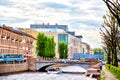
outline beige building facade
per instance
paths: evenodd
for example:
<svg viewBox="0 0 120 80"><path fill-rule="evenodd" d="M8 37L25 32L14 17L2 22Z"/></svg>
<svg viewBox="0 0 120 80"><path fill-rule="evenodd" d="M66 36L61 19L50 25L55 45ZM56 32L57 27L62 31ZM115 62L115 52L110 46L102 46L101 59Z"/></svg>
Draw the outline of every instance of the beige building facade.
<svg viewBox="0 0 120 80"><path fill-rule="evenodd" d="M75 36L68 34L68 50L69 56L67 57L72 58L74 57L72 56L76 53L82 53L82 42L81 38L78 38Z"/></svg>
<svg viewBox="0 0 120 80"><path fill-rule="evenodd" d="M90 45L84 42L82 42L82 52L83 54L90 53Z"/></svg>

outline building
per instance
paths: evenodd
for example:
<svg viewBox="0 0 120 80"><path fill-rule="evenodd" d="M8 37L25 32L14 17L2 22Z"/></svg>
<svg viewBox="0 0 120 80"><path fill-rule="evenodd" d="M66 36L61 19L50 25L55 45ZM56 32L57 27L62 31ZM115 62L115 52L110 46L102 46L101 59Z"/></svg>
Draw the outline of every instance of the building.
<svg viewBox="0 0 120 80"><path fill-rule="evenodd" d="M48 24L50 23L46 24L42 23L44 24L32 24L31 23L30 28L36 30L40 32L47 32L45 31L51 32L55 32L59 29L64 30L66 33L68 30L68 29L67 25L57 25L59 24L52 25Z"/></svg>
<svg viewBox="0 0 120 80"><path fill-rule="evenodd" d="M94 54L94 52L91 48L89 54Z"/></svg>
<svg viewBox="0 0 120 80"><path fill-rule="evenodd" d="M86 54L84 53L90 53L90 45L84 42L82 42L82 53Z"/></svg>
<svg viewBox="0 0 120 80"><path fill-rule="evenodd" d="M73 58L73 55L76 53L82 53L82 40L79 36L79 38L75 36L68 34L68 48L69 58Z"/></svg>
<svg viewBox="0 0 120 80"><path fill-rule="evenodd" d="M55 40L56 46L55 51L56 53L55 57L58 58L59 58L59 52L58 47L59 45L58 46L59 42L63 41L67 43L68 45L68 58L73 58L74 53L82 53L82 42L81 38L79 38L70 34L66 33L65 31L61 31L60 29L60 31L58 30L57 32L45 31L41 33L43 33L47 36L53 36L54 38L54 42ZM22 31L32 35L35 37L37 37L38 31L31 29L22 29Z"/></svg>
<svg viewBox="0 0 120 80"><path fill-rule="evenodd" d="M34 56L35 51L34 46L34 44L35 38L32 36L23 32L17 30L10 27L8 27L4 25L2 26L0 26L0 53L9 54L24 54L30 56Z"/></svg>

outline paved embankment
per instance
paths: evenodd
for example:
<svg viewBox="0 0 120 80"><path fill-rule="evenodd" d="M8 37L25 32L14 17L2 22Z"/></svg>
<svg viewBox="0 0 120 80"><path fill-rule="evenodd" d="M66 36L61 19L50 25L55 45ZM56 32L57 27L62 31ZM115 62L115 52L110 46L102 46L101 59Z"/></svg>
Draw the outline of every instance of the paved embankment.
<svg viewBox="0 0 120 80"><path fill-rule="evenodd" d="M104 71L106 76L106 80L118 80L115 76L106 69L104 65L103 67L103 71Z"/></svg>

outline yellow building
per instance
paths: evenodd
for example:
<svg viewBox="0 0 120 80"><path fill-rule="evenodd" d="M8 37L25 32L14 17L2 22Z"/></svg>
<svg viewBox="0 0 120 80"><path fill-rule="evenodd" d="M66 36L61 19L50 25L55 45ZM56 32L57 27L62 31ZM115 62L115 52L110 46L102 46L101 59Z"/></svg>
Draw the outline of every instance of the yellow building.
<svg viewBox="0 0 120 80"><path fill-rule="evenodd" d="M28 29L19 28L20 31L21 29L21 31L31 35L36 39L37 38L37 34L39 33L34 30L27 28ZM33 53L34 51L35 55L34 53L33 56L36 57L36 44L36 40L35 40L33 44L34 44Z"/></svg>

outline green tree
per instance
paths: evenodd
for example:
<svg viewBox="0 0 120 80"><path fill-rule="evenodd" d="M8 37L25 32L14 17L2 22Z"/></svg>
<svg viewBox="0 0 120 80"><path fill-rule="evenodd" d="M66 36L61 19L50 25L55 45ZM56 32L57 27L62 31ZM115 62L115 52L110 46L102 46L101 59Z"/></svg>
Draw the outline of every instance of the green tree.
<svg viewBox="0 0 120 80"><path fill-rule="evenodd" d="M55 45L54 38L52 37L50 37L50 45L49 43L50 48L51 52L50 50L51 54L50 52L51 55L50 56L51 58L55 57L55 49L56 43Z"/></svg>
<svg viewBox="0 0 120 80"><path fill-rule="evenodd" d="M60 56L59 57L63 59L63 58L67 58L68 56L68 51L67 47L68 45L64 42L63 41L59 43L59 54Z"/></svg>
<svg viewBox="0 0 120 80"><path fill-rule="evenodd" d="M37 37L37 41L36 46L37 44L36 50L38 54L38 56L40 56L46 58L53 58L55 55L55 45L56 45L54 41L54 39L55 38L46 36L42 33L38 33Z"/></svg>
<svg viewBox="0 0 120 80"><path fill-rule="evenodd" d="M45 52L47 57L52 58L55 56L55 45L56 45L54 41L54 38L52 37L47 37L46 41L46 45Z"/></svg>
<svg viewBox="0 0 120 80"><path fill-rule="evenodd" d="M101 48L95 48L93 49L94 53L95 54L104 54L104 50Z"/></svg>
<svg viewBox="0 0 120 80"><path fill-rule="evenodd" d="M45 47L45 35L42 33L38 33L37 38L37 40L36 47L37 45L36 49L37 55L40 56L44 57Z"/></svg>

